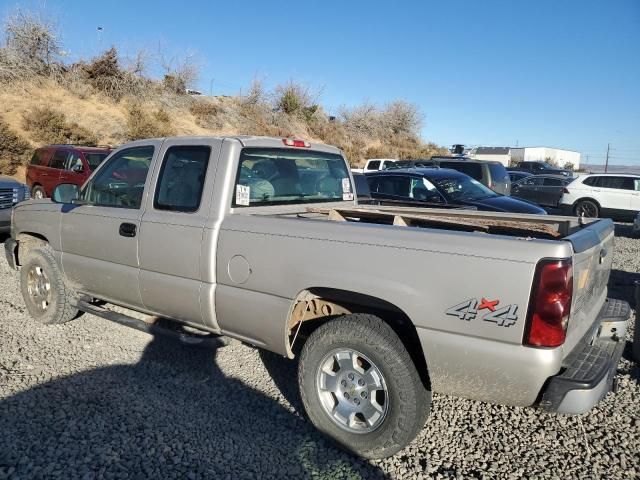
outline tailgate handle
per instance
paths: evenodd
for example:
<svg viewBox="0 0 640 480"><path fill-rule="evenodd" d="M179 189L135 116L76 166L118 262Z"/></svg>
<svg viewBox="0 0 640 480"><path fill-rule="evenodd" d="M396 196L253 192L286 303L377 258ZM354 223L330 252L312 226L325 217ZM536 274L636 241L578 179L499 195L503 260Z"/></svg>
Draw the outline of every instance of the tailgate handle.
<svg viewBox="0 0 640 480"><path fill-rule="evenodd" d="M129 223L122 223L119 228L119 233L121 236L128 237L135 237L136 235L137 228L135 224Z"/></svg>
<svg viewBox="0 0 640 480"><path fill-rule="evenodd" d="M605 257L607 256L608 252L607 250L603 248L603 249L600 250L599 259L599 263L602 264L604 260Z"/></svg>

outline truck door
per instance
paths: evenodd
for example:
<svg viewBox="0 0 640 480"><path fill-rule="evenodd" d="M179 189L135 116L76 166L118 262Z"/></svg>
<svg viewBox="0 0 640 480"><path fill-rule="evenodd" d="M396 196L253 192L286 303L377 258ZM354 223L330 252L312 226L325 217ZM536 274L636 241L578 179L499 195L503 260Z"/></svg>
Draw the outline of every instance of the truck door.
<svg viewBox="0 0 640 480"><path fill-rule="evenodd" d="M221 144L221 140L207 139L194 143L193 138L166 142L160 152L154 189L147 199L147 207L142 218L140 233L140 269L139 285L144 309L200 326L203 322L203 315L200 303L203 274L202 248L205 225L209 215L216 166Z"/></svg>
<svg viewBox="0 0 640 480"><path fill-rule="evenodd" d="M80 291L127 306L138 307L142 305L138 286L138 245L144 197L148 188L146 181L155 151L159 149L162 142L157 140L121 150L109 159L84 186L77 203L64 206L61 221L62 263L66 276Z"/></svg>

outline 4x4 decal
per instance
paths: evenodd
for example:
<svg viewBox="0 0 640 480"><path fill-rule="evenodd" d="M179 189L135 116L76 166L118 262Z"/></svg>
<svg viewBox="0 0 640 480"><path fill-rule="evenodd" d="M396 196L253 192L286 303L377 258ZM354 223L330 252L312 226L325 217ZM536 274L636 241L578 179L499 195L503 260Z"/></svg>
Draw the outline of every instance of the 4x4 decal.
<svg viewBox="0 0 640 480"><path fill-rule="evenodd" d="M461 320L470 321L476 318L479 314L481 310L487 310L487 312L481 320L496 323L498 326L509 327L515 324L518 319L518 307L515 303L504 307L497 308L500 302L500 299L492 300L488 300L484 297L479 301L474 298L466 300L446 310L446 315L456 316Z"/></svg>

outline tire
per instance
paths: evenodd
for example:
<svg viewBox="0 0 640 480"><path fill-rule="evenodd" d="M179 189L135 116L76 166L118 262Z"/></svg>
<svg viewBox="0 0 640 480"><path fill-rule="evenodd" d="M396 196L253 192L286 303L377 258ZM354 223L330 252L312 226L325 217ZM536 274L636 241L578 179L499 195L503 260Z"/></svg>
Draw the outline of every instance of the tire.
<svg viewBox="0 0 640 480"><path fill-rule="evenodd" d="M54 257L50 246L46 245L31 248L26 253L21 268L20 274L21 292L27 309L32 318L43 324L60 324L70 321L79 315L76 307L77 297L65 284L62 273Z"/></svg>
<svg viewBox="0 0 640 480"><path fill-rule="evenodd" d="M431 404L431 392L426 389L410 356L400 339L390 326L377 317L367 314L350 314L325 323L312 333L304 345L299 362L298 379L302 402L312 424L344 449L367 459L385 458L396 453L413 441L425 424ZM347 415L330 414L333 405L337 412L348 412L352 421L346 421Z"/></svg>
<svg viewBox="0 0 640 480"><path fill-rule="evenodd" d="M600 209L597 203L591 200L581 200L576 203L574 208L574 212L576 216L583 216L587 218L599 218Z"/></svg>
<svg viewBox="0 0 640 480"><path fill-rule="evenodd" d="M31 197L36 199L43 198L47 198L46 193L43 187L39 185L37 185L32 188Z"/></svg>

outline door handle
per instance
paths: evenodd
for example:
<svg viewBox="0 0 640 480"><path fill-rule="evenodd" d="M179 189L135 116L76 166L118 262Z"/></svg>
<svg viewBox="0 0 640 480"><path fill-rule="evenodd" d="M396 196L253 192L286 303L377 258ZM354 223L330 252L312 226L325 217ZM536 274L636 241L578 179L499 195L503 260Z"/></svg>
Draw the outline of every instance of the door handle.
<svg viewBox="0 0 640 480"><path fill-rule="evenodd" d="M135 224L129 223L122 223L119 228L119 234L124 237L135 237L137 232L137 227Z"/></svg>

